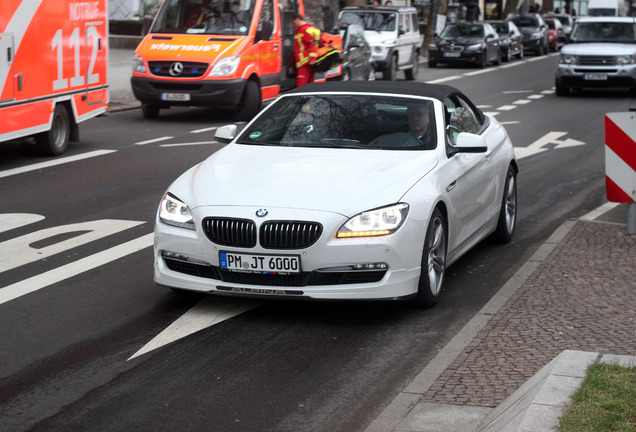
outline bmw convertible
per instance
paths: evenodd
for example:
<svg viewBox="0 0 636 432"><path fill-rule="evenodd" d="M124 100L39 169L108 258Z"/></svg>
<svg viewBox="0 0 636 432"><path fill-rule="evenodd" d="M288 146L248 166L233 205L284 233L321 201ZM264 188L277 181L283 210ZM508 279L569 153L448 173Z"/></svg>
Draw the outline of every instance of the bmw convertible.
<svg viewBox="0 0 636 432"><path fill-rule="evenodd" d="M156 284L182 290L233 296L335 300L390 300L407 299L425 308L437 304L448 267L483 239L509 243L515 231L517 215L516 179L518 170L513 148L505 128L493 117L482 112L461 91L453 87L412 82L333 82L305 85L277 98L241 130L234 124L217 129L215 139L227 145L177 178L162 197L155 220L154 277Z"/></svg>

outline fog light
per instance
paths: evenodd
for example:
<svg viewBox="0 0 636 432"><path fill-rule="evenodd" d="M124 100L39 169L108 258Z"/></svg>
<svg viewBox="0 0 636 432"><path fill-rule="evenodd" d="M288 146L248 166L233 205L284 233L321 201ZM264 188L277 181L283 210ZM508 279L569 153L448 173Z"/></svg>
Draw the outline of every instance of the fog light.
<svg viewBox="0 0 636 432"><path fill-rule="evenodd" d="M193 258L181 253L163 250L160 255L164 258L180 261L186 262L194 264L209 266L210 264L206 262Z"/></svg>

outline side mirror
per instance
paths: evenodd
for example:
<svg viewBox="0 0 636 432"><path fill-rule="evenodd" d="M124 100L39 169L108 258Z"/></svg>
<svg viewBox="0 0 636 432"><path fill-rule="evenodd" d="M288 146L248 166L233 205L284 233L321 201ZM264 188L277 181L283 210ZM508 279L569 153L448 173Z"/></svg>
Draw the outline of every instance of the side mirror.
<svg viewBox="0 0 636 432"><path fill-rule="evenodd" d="M228 144L236 137L237 131L237 125L226 125L218 128L215 134L215 140L219 142L224 144Z"/></svg>
<svg viewBox="0 0 636 432"><path fill-rule="evenodd" d="M480 135L464 132L458 134L456 140L456 144L455 148L457 153L483 153L487 151L487 145L484 138Z"/></svg>
<svg viewBox="0 0 636 432"><path fill-rule="evenodd" d="M273 23L270 21L264 21L258 26L260 27L256 32L254 42L255 44L262 40L269 40L273 33Z"/></svg>

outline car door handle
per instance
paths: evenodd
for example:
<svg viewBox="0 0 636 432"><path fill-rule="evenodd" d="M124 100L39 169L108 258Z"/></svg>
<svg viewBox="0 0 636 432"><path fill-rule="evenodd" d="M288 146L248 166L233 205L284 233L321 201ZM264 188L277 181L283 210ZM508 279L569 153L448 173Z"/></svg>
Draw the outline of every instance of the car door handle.
<svg viewBox="0 0 636 432"><path fill-rule="evenodd" d="M456 186L457 185L457 181L453 181L453 182L449 184L446 188L446 191L449 192L453 190Z"/></svg>

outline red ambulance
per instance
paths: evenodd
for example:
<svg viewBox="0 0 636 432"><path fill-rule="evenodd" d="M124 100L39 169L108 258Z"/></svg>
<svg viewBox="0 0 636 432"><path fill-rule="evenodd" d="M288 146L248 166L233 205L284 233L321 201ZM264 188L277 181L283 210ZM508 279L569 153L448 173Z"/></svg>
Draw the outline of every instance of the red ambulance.
<svg viewBox="0 0 636 432"><path fill-rule="evenodd" d="M175 105L188 106L204 106L237 111L241 118L249 119L259 111L263 101L271 100L284 91L295 87L294 58L294 27L291 19L296 12L304 14L303 0L164 0L158 11L150 31L137 48L131 83L136 98L141 101L143 114L149 118L158 117L160 109ZM330 44L339 49L343 48L341 36L328 35Z"/></svg>
<svg viewBox="0 0 636 432"><path fill-rule="evenodd" d="M74 1L68 0L0 0L0 142L34 136L38 150L45 155L60 155L66 148L70 140L79 140L78 123L105 112L108 103L107 74L108 26L107 0Z"/></svg>

